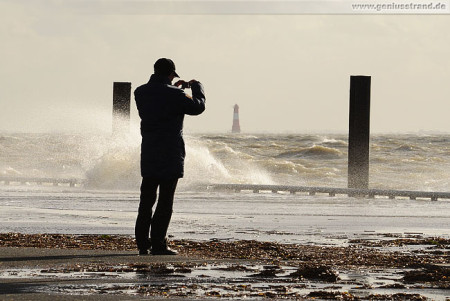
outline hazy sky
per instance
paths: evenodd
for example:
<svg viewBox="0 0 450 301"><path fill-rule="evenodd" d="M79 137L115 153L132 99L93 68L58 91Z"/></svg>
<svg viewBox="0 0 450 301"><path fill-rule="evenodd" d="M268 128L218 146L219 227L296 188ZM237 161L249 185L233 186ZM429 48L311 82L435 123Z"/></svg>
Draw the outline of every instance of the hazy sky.
<svg viewBox="0 0 450 301"><path fill-rule="evenodd" d="M187 117L185 123L186 132L230 132L234 103L240 106L241 129L245 132L346 132L348 127L349 87L350 75L372 75L371 132L413 132L422 130L450 132L450 15L175 15L158 15L142 12L101 11L107 6L97 7L93 1L64 1L0 0L0 131L107 131L111 130L112 86L114 81L132 81L132 89L146 82L153 71L153 63L160 57L172 58L176 64L178 73L184 80L197 79L204 83L207 99L207 110L199 117ZM132 98L133 131L138 125L136 107ZM115 1L123 6L128 1Z"/></svg>

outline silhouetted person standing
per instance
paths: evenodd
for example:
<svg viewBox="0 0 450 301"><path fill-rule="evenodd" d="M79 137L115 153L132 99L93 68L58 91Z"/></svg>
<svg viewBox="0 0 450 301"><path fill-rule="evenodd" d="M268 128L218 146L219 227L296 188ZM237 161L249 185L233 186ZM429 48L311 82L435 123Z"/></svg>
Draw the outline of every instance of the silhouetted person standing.
<svg viewBox="0 0 450 301"><path fill-rule="evenodd" d="M171 59L161 58L154 65L154 73L150 78L149 82L137 88L134 93L137 107L141 121L141 133L142 137L141 154L141 170L142 180L139 209L135 229L136 240L140 255L148 254L150 248L153 255L177 255L175 251L168 248L166 236L172 214L173 202L178 179L183 177L184 171L185 147L182 133L184 115L200 115L205 109L205 97L202 84L195 80L187 82L181 80L172 85L173 78L179 77L175 70L175 65ZM191 87L192 97L186 94L183 89ZM152 209L157 200L157 204L153 216ZM159 196L156 195L159 186Z"/></svg>

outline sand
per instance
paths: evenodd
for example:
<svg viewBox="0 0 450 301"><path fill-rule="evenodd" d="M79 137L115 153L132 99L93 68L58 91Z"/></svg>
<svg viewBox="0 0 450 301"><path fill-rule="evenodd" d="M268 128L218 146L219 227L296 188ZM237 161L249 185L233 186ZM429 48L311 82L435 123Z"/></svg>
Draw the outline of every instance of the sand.
<svg viewBox="0 0 450 301"><path fill-rule="evenodd" d="M401 237L382 237L378 240L364 240L352 241L346 246L302 245L255 241L199 241L177 240L169 244L180 253L176 256L137 256L134 240L126 235L79 235L0 233L0 300L80 300L123 300L168 298L172 300L183 299L255 299L358 300L447 300L450 286L449 239L417 236Z"/></svg>

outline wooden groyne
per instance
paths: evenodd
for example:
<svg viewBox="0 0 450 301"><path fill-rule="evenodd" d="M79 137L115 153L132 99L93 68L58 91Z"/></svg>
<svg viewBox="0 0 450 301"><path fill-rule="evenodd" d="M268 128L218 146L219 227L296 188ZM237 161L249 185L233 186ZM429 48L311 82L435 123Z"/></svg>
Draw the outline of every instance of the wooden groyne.
<svg viewBox="0 0 450 301"><path fill-rule="evenodd" d="M59 186L60 184L67 185L67 184L71 187L80 186L84 185L84 180L80 179L70 178L40 178L32 177L34 178L28 177L0 177L0 182L1 182L5 185L15 184L15 183L24 185L25 184L30 183L34 183L38 185L51 184L54 186Z"/></svg>
<svg viewBox="0 0 450 301"><path fill-rule="evenodd" d="M439 192L417 191L396 190L374 189L364 189L342 188L320 187L293 186L277 185L259 185L237 184L215 184L208 186L208 189L223 191L225 190L238 192L245 191L253 191L254 193L267 192L277 193L284 192L292 194L301 193L308 193L309 195L324 194L328 194L329 196L344 195L351 197L365 197L369 198L382 197L387 197L390 199L394 199L397 197L405 197L413 200L420 198L430 199L435 202L439 199L450 199L450 192Z"/></svg>
<svg viewBox="0 0 450 301"><path fill-rule="evenodd" d="M440 199L450 199L450 192L413 191L405 190L370 189L339 188L327 187L290 186L286 185L264 185L242 184L212 184L207 186L207 190L220 191L232 191L236 192L249 191L256 193L270 192L275 193L291 193L289 194L304 193L313 196L317 194L325 194L333 197L339 195L343 195L351 197L364 197L369 198L382 197L386 197L390 199L394 199L398 197L407 198L414 200L419 198L424 199L429 199L433 201ZM71 187L79 187L85 185L85 180L73 178L38 178L16 177L0 177L0 183L7 185L21 184L22 185L33 183L39 185L49 184L54 186L67 185Z"/></svg>

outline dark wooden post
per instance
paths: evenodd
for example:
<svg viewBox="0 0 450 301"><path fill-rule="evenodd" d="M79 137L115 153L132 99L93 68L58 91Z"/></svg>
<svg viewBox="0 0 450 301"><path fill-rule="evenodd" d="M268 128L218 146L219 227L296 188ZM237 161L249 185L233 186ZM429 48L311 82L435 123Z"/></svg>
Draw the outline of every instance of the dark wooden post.
<svg viewBox="0 0 450 301"><path fill-rule="evenodd" d="M348 162L348 188L368 189L369 185L369 152L370 130L370 98L371 76L350 76L350 103L349 126Z"/></svg>
<svg viewBox="0 0 450 301"><path fill-rule="evenodd" d="M113 87L113 114L112 129L113 135L120 134L128 133L130 125L130 105L131 87L131 83L127 82L114 82Z"/></svg>

